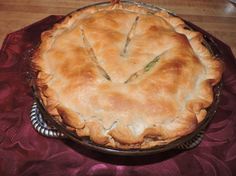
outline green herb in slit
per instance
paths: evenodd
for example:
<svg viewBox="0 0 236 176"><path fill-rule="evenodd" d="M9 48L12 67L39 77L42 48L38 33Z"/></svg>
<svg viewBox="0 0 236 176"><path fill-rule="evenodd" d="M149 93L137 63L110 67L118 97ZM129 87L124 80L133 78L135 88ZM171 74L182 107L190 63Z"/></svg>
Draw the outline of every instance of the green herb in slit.
<svg viewBox="0 0 236 176"><path fill-rule="evenodd" d="M157 62L158 62L160 57L158 56L156 57L149 63L144 67L144 72L146 72L150 70L156 63Z"/></svg>
<svg viewBox="0 0 236 176"><path fill-rule="evenodd" d="M161 56L158 56L156 57L150 62L141 70L134 73L124 82L125 84L129 82L134 80L144 73L148 71L159 61L160 57Z"/></svg>
<svg viewBox="0 0 236 176"><path fill-rule="evenodd" d="M107 80L111 81L111 79L109 75L107 73L98 62L98 61L93 49L88 40L86 37L84 30L81 28L80 28L82 35L84 43L84 45L87 49L88 54L89 54L92 61L94 62L101 73Z"/></svg>
<svg viewBox="0 0 236 176"><path fill-rule="evenodd" d="M129 79L124 82L125 84L137 78L138 77L138 73L137 72L133 74L129 77Z"/></svg>
<svg viewBox="0 0 236 176"><path fill-rule="evenodd" d="M128 32L125 44L121 54L121 56L125 56L125 55L127 51L127 49L132 37L133 37L134 33L135 30L139 19L139 17L138 15L135 19L135 20L132 25L130 31Z"/></svg>

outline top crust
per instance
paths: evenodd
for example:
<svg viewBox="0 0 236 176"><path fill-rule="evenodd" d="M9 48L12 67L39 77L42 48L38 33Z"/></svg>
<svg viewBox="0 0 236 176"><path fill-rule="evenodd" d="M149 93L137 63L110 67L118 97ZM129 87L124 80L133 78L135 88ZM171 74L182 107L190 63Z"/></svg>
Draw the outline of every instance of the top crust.
<svg viewBox="0 0 236 176"><path fill-rule="evenodd" d="M147 148L166 144L190 133L196 129L198 125L206 116L206 108L210 106L213 101L213 94L212 87L220 81L223 70L222 63L211 54L202 44L203 39L200 33L187 29L185 23L179 18L171 15L164 11L152 13L146 9L131 5L116 4L111 6L99 7L90 7L70 15L62 22L57 24L50 30L43 33L41 37L42 42L33 59L33 64L38 73L36 80L40 96L47 110L52 116L68 126L68 128L76 132L78 136L89 136L91 140L98 144L116 148Z"/></svg>

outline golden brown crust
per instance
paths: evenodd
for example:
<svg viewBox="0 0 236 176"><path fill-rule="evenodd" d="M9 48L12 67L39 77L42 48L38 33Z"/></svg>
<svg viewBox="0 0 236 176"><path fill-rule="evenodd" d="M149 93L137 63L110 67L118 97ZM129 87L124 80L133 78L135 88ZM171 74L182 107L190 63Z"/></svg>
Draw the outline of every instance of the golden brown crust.
<svg viewBox="0 0 236 176"><path fill-rule="evenodd" d="M89 136L92 141L99 144L116 148L148 148L159 145L164 145L174 140L191 133L206 116L206 108L210 106L213 100L213 94L212 87L220 81L223 69L221 63L211 55L207 48L202 45L203 38L200 33L187 29L185 24L182 20L163 11L152 14L143 8L130 5L115 4L111 6L97 7L90 7L70 15L61 23L56 24L52 29L43 33L41 44L33 59L34 66L38 70L37 83L41 98L49 113L63 122L76 132L78 136Z"/></svg>

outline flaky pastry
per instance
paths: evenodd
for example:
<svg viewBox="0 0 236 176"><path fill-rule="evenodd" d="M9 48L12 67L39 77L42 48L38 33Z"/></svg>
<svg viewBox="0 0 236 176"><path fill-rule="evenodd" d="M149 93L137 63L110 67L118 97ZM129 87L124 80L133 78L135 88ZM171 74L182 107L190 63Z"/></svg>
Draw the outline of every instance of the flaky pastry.
<svg viewBox="0 0 236 176"><path fill-rule="evenodd" d="M69 130L73 131L80 137L89 137L94 143L108 147L127 149L138 148L150 148L156 146L165 145L194 131L207 115L206 109L213 103L213 87L220 81L223 69L222 64L218 59L214 58L207 48L202 44L203 38L199 32L189 30L183 20L164 11L154 12L135 5L116 4L105 6L94 6L72 13L61 22L55 25L52 29L42 33L41 38L41 43L33 58L34 68L38 71L36 83L43 103L51 116L67 126Z"/></svg>

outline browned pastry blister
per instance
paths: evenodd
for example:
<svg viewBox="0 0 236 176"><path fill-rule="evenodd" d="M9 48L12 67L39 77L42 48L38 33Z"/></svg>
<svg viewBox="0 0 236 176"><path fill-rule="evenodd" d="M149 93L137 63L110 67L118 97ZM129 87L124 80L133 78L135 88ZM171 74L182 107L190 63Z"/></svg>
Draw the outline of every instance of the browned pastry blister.
<svg viewBox="0 0 236 176"><path fill-rule="evenodd" d="M223 70L222 63L211 55L208 49L202 44L203 38L200 33L187 29L183 20L164 11L150 13L147 9L133 5L125 5L121 3L102 7L91 7L73 13L62 22L57 24L50 30L43 33L41 39L42 41L33 59L34 66L38 70L37 85L41 98L47 110L53 117L65 124L80 137L87 136L93 141L98 144L115 148L131 149L136 148L148 148L156 146L165 145L194 131L205 117L207 113L206 109L213 103L213 86L220 81Z"/></svg>

